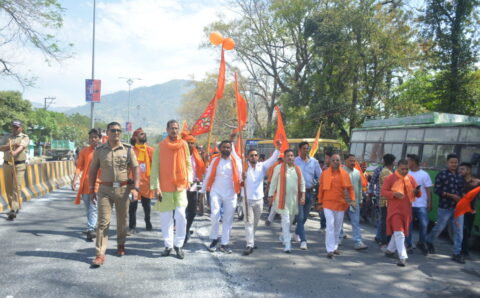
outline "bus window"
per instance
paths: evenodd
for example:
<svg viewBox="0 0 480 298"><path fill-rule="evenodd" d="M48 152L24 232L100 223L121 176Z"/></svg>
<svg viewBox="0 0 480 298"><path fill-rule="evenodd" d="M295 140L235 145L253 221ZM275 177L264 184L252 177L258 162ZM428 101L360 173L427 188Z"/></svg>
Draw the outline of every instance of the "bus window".
<svg viewBox="0 0 480 298"><path fill-rule="evenodd" d="M415 145L409 144L408 146L407 144L406 150L406 154L413 154L418 155L419 153L420 145L416 145L415 143Z"/></svg>
<svg viewBox="0 0 480 298"><path fill-rule="evenodd" d="M407 141L422 141L423 139L424 129L409 129L407 133Z"/></svg>
<svg viewBox="0 0 480 298"><path fill-rule="evenodd" d="M423 167L430 168L434 167L434 166L436 162L436 145L432 145L426 144L423 148L423 152L421 160L421 166Z"/></svg>
<svg viewBox="0 0 480 298"><path fill-rule="evenodd" d="M364 143L352 143L351 146L350 153L355 155L358 159L362 160L363 152Z"/></svg>
<svg viewBox="0 0 480 298"><path fill-rule="evenodd" d="M451 128L443 127L441 128L427 128L425 132L425 136L424 141L429 142L441 143L444 142L456 142L459 135L459 128Z"/></svg>
<svg viewBox="0 0 480 298"><path fill-rule="evenodd" d="M385 136L385 140L386 142L393 141L399 141L403 142L405 140L406 134L406 130L404 129L393 129L395 130L386 131Z"/></svg>
<svg viewBox="0 0 480 298"><path fill-rule="evenodd" d="M365 141L366 137L366 131L354 131L352 132L351 141Z"/></svg>
<svg viewBox="0 0 480 298"><path fill-rule="evenodd" d="M480 143L480 129L473 127L463 127L461 130L460 136L459 138L459 142L466 143Z"/></svg>
<svg viewBox="0 0 480 298"><path fill-rule="evenodd" d="M381 153L382 148L382 144L380 143L367 143L365 147L364 158L365 161L372 162L380 162L382 157L382 151Z"/></svg>
<svg viewBox="0 0 480 298"><path fill-rule="evenodd" d="M472 158L474 153L480 154L480 146L470 146L466 145L468 146L463 146L461 147L460 156L460 161L463 162L472 162Z"/></svg>
<svg viewBox="0 0 480 298"><path fill-rule="evenodd" d="M437 168L442 168L446 166L446 158L448 154L454 153L454 145L437 145L437 162L436 164Z"/></svg>
<svg viewBox="0 0 480 298"><path fill-rule="evenodd" d="M395 144L384 144L384 147L383 154L388 154L386 153L392 154L395 156L397 161L399 160L402 154L403 144L397 143L393 143Z"/></svg>
<svg viewBox="0 0 480 298"><path fill-rule="evenodd" d="M447 155L454 152L454 145L434 145L426 144L423 148L423 152L421 166L431 168L438 168L438 169L446 167L446 159Z"/></svg>
<svg viewBox="0 0 480 298"><path fill-rule="evenodd" d="M372 131L368 131L367 136L367 140L370 141L383 141L384 137L385 130L373 130Z"/></svg>

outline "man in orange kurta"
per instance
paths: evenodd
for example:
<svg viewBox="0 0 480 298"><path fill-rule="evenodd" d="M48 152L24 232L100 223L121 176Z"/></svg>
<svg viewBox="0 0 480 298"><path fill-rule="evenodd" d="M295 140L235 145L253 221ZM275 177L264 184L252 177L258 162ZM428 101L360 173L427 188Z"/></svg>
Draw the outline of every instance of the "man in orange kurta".
<svg viewBox="0 0 480 298"><path fill-rule="evenodd" d="M319 211L323 208L326 220L326 228L325 241L328 258L333 258L334 255L340 255L338 248L340 232L343 224L344 211L348 209L347 199L349 199L350 205L355 208L356 204L354 189L351 183L350 176L345 170L340 167L341 160L339 154L332 154L330 161L330 166L322 174L320 178L320 184L318 194L318 207Z"/></svg>
<svg viewBox="0 0 480 298"><path fill-rule="evenodd" d="M385 197L388 201L387 212L387 234L392 236L385 252L386 256L393 258L395 251L398 252L399 261L396 265L404 267L406 265L407 253L405 246L405 236L409 234L409 230L412 213L412 202L416 200L416 197L420 197L421 193L414 178L408 174L408 162L405 160L400 160L396 171L385 179L381 191L381 196Z"/></svg>
<svg viewBox="0 0 480 298"><path fill-rule="evenodd" d="M93 241L91 240L97 236L95 232L97 225L97 205L92 200L92 195L90 191L88 178L90 165L92 161L94 152L100 140L101 136L100 132L96 129L91 129L88 134L89 138L89 146L81 150L76 164L76 168L72 182L71 187L74 192L76 188L77 178L81 175L80 184L74 204L80 204L80 200L83 200L85 206L87 219L87 232L86 236L88 241ZM98 192L98 183L97 182L93 191Z"/></svg>
<svg viewBox="0 0 480 298"><path fill-rule="evenodd" d="M183 248L186 232L186 207L188 203L186 191L192 183L192 169L189 148L187 143L179 137L179 123L175 120L170 120L167 124L167 129L168 137L159 143L155 150L152 165L152 170L150 178L150 187L154 192L160 201L154 206L154 210L160 211L160 218L163 237L165 245L165 249L161 255L165 257L170 255L172 248L174 248L178 258L183 260L184 256ZM173 228L175 218L175 232Z"/></svg>
<svg viewBox="0 0 480 298"><path fill-rule="evenodd" d="M146 144L147 140L147 136L141 127L134 131L134 132L130 141L137 158L140 175L140 180L139 193L141 202L144 212L144 218L146 225L146 230L149 231L153 230L150 218L151 208L151 200L154 196L153 192L150 188L150 181L151 165L153 157L153 153L154 149ZM136 233L136 213L138 205L138 200L130 201L129 210L129 230L127 235L131 235Z"/></svg>

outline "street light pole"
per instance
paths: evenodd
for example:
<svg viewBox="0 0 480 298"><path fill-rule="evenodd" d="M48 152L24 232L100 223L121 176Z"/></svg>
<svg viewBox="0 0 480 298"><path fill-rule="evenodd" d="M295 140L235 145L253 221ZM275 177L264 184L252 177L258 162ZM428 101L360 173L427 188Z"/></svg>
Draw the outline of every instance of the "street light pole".
<svg viewBox="0 0 480 298"><path fill-rule="evenodd" d="M91 73L92 80L94 80L95 60L95 29L96 9L96 0L93 0L93 20L92 39L92 75ZM94 103L92 100L91 105L91 111L90 115L91 121L91 127L93 130L94 126Z"/></svg>
<svg viewBox="0 0 480 298"><path fill-rule="evenodd" d="M127 122L129 125L130 121L130 105L131 91L131 87L134 82L134 81L141 80L141 78L135 78L119 77L119 79L126 79L126 83L127 83L129 87L128 90L128 95L127 114ZM128 131L127 130L128 138L130 138L130 132Z"/></svg>

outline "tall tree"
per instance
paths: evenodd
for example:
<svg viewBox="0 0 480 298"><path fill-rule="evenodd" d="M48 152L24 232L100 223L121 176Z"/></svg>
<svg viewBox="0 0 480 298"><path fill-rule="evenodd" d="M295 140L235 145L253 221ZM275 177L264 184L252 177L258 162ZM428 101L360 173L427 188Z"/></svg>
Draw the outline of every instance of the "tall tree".
<svg viewBox="0 0 480 298"><path fill-rule="evenodd" d="M430 52L435 59L432 68L440 71L435 80L435 86L440 93L440 100L434 108L438 111L471 114L471 109L465 108L479 103L480 99L476 98L473 94L469 94L467 86L471 83L472 76L470 74L478 61L479 39L479 0L426 0L425 14L422 19L425 26L424 35L427 40L426 44L430 44Z"/></svg>

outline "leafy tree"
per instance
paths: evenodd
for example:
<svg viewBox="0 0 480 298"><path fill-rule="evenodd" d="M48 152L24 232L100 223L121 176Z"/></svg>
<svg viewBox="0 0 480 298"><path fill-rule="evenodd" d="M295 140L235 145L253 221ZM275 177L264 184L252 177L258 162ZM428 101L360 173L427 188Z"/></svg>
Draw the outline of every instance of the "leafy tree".
<svg viewBox="0 0 480 298"><path fill-rule="evenodd" d="M11 121L16 119L20 120L24 122L28 119L28 115L31 110L31 104L28 100L23 100L20 92L14 91L0 91L0 125L2 129L6 131L10 131Z"/></svg>

